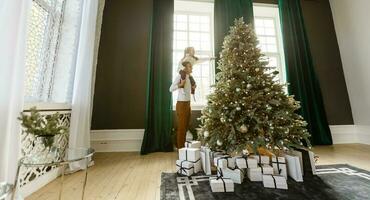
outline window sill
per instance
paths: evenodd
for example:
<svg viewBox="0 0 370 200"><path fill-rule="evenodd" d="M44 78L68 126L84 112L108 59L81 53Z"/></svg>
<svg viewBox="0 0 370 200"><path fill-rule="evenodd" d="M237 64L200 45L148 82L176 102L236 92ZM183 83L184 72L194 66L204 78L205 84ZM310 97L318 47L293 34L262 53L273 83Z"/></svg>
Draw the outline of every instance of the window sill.
<svg viewBox="0 0 370 200"><path fill-rule="evenodd" d="M26 111L33 107L37 107L37 110L44 111L71 111L72 107L73 106L69 103L62 103L44 102L26 102L25 104L24 102L23 110Z"/></svg>

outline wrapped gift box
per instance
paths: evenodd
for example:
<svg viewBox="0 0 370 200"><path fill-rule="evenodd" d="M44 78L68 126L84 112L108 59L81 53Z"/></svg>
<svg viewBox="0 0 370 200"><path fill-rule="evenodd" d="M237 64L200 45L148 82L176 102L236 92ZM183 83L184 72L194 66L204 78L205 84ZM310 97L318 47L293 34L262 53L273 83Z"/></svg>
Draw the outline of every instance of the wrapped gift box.
<svg viewBox="0 0 370 200"><path fill-rule="evenodd" d="M269 188L283 189L287 190L288 188L287 182L285 177L278 175L263 175L263 183L264 187Z"/></svg>
<svg viewBox="0 0 370 200"><path fill-rule="evenodd" d="M199 141L186 141L185 143L185 147L188 148L201 148L201 142Z"/></svg>
<svg viewBox="0 0 370 200"><path fill-rule="evenodd" d="M200 160L200 149L196 148L183 148L179 149L179 160L185 160L189 161L196 162L199 160Z"/></svg>
<svg viewBox="0 0 370 200"><path fill-rule="evenodd" d="M220 156L222 157L218 157L214 158L214 165L219 168L223 169L226 168L230 168L234 169L236 166L235 161L235 157L225 156Z"/></svg>
<svg viewBox="0 0 370 200"><path fill-rule="evenodd" d="M224 178L228 178L232 180L234 183L241 184L243 182L244 178L244 173L245 173L243 169L237 169L239 168L233 169L226 168L224 169L220 169L222 170L222 174Z"/></svg>
<svg viewBox="0 0 370 200"><path fill-rule="evenodd" d="M194 166L194 173L197 173L202 171L202 167L201 160L196 161L198 162L192 162ZM191 162L190 160L189 162Z"/></svg>
<svg viewBox="0 0 370 200"><path fill-rule="evenodd" d="M270 164L270 158L269 156L255 155L250 156L255 159L256 159L259 164Z"/></svg>
<svg viewBox="0 0 370 200"><path fill-rule="evenodd" d="M211 161L213 161L214 161L214 158L221 157L226 155L225 152L221 151L211 151L210 156ZM212 164L212 166L215 166L217 165L214 165L214 162Z"/></svg>
<svg viewBox="0 0 370 200"><path fill-rule="evenodd" d="M228 157L218 157L214 158L214 165L218 167L219 168L224 169L228 167Z"/></svg>
<svg viewBox="0 0 370 200"><path fill-rule="evenodd" d="M212 192L234 192L234 184L232 180L231 179L219 177L220 178L214 177L210 177L210 184Z"/></svg>
<svg viewBox="0 0 370 200"><path fill-rule="evenodd" d="M202 168L203 170L206 175L210 175L212 174L212 170L216 171L216 168L214 164L214 158L217 157L225 156L225 153L222 151L212 151L209 147L203 146L202 145L200 149L200 153Z"/></svg>
<svg viewBox="0 0 370 200"><path fill-rule="evenodd" d="M315 157L314 153L311 151L304 149L296 149L296 151L292 151L291 154L300 157L301 166L302 170L302 174L303 176L308 175L316 175Z"/></svg>
<svg viewBox="0 0 370 200"><path fill-rule="evenodd" d="M284 179L287 179L287 169L286 162L284 157L279 157L273 156L272 159L272 165L274 172L275 175L280 175L286 178Z"/></svg>
<svg viewBox="0 0 370 200"><path fill-rule="evenodd" d="M273 173L273 168L271 166L262 164L257 168L248 168L247 170L247 174L248 178L252 181L262 181L262 175L264 174L268 175L272 175Z"/></svg>
<svg viewBox="0 0 370 200"><path fill-rule="evenodd" d="M300 158L299 156L291 155L286 154L284 157L285 157L287 168L287 172L288 176L295 180L297 182L303 182L303 167L302 169L301 164Z"/></svg>
<svg viewBox="0 0 370 200"><path fill-rule="evenodd" d="M211 175L212 171L211 173L211 166L210 153L210 149L203 151L200 152L202 168L205 174L207 175Z"/></svg>
<svg viewBox="0 0 370 200"><path fill-rule="evenodd" d="M235 158L236 164L237 167L241 169L253 168L257 168L258 167L257 163L258 165L257 159L250 157L244 156L242 157L237 157Z"/></svg>
<svg viewBox="0 0 370 200"><path fill-rule="evenodd" d="M176 163L176 169L177 173L183 175L187 176L191 176L194 172L194 163L184 160L177 160Z"/></svg>

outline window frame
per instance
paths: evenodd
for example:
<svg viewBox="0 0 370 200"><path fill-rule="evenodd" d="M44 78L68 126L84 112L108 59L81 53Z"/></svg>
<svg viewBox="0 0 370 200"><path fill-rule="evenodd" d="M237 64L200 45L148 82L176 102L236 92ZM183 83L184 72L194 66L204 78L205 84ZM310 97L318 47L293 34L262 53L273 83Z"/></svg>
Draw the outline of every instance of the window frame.
<svg viewBox="0 0 370 200"><path fill-rule="evenodd" d="M62 0L60 4L60 10L55 9L44 0L32 0L32 3L35 3L47 12L47 23L45 29L47 30L43 36L44 42L41 50L46 56L41 58L39 64L44 74L41 81L42 83L38 89L40 94L37 94L37 100L31 99L26 99L26 95L25 97L23 109L26 110L34 106L35 106L39 109L49 109L53 108L64 109L71 109L71 102L55 102L51 101L53 93L54 83L54 79L56 68L58 53L60 42L62 35L63 20L66 9L66 0ZM56 34L52 36L51 34Z"/></svg>
<svg viewBox="0 0 370 200"><path fill-rule="evenodd" d="M189 35L191 32L198 33L210 33L210 50L204 51L206 50L196 50L198 55L206 55L210 57L214 57L214 11L204 11L205 9L201 11L197 9L192 9L191 12L189 8L182 8L177 10L175 5L174 14L174 19L176 15L187 15L187 30L185 31L178 30L174 27L173 32L186 32L187 36L187 46L189 46ZM199 31L190 31L189 26L189 15L202 16L206 16L210 18L209 27L209 32ZM209 68L208 74L209 78L209 88L206 89L211 90L211 85L215 84L215 60L211 60L209 63ZM192 110L202 110L206 106L207 102L199 103L191 101ZM207 3L212 4L212 8L214 5L214 1L193 1L175 0L175 2L182 3ZM175 110L176 104L176 100L175 100L177 96L173 92L172 96L173 100L173 110ZM183 50L173 48L173 53L183 53ZM195 77L203 79L203 75L201 74L198 76L193 76ZM173 63L173 66L177 68L177 63ZM197 10L199 11L193 11ZM175 20L174 23L175 26Z"/></svg>
<svg viewBox="0 0 370 200"><path fill-rule="evenodd" d="M261 52L268 57L269 56L278 58L277 59L277 66L279 73L279 82L283 84L287 83L286 74L286 70L285 59L283 43L282 31L280 21L281 19L279 13L278 5L274 4L258 3L253 3L254 17L254 19L273 19L274 24L275 28L275 34L277 50L277 53L265 52ZM258 11L260 11L265 8L266 9L271 8L269 9L274 8L273 12L269 11L265 11L264 13ZM263 36L271 37L272 36L266 35L260 35ZM256 32L257 38L258 36Z"/></svg>

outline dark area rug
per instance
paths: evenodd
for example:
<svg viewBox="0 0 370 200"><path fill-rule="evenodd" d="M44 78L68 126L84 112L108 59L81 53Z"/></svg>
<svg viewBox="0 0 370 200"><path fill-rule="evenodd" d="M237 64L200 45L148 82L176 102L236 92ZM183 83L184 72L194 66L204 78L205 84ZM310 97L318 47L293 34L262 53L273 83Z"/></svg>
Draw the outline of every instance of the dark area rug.
<svg viewBox="0 0 370 200"><path fill-rule="evenodd" d="M264 188L262 182L251 182L247 179L241 184L235 184L235 191L232 193L212 193L208 180L209 176L198 174L189 178L179 176L174 173L162 173L161 180L161 200L240 200L244 199L253 200L337 200L363 200L370 199L370 172L348 165L343 164L339 165L327 165L317 166L318 172L318 176L306 176L303 183L298 183L291 179L288 180L288 190L270 189Z"/></svg>

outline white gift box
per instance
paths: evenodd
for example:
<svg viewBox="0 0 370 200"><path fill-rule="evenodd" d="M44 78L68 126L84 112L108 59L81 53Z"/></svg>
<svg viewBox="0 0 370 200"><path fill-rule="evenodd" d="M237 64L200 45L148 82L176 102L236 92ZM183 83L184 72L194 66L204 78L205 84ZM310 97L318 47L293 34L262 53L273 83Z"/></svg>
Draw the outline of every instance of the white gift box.
<svg viewBox="0 0 370 200"><path fill-rule="evenodd" d="M194 172L194 163L184 160L177 160L176 163L176 169L177 173L188 176L191 176Z"/></svg>
<svg viewBox="0 0 370 200"><path fill-rule="evenodd" d="M247 174L248 178L252 181L262 181L262 175L264 174L268 175L272 175L273 173L273 168L270 166L266 164L263 164L257 168L248 168L247 170Z"/></svg>
<svg viewBox="0 0 370 200"><path fill-rule="evenodd" d="M251 156L256 159L258 160L256 161L260 164L270 164L270 157L268 156L254 155Z"/></svg>
<svg viewBox="0 0 370 200"><path fill-rule="evenodd" d="M192 162L194 165L194 173L197 173L202 171L202 169L201 160L196 161L198 162ZM191 162L190 160L189 162Z"/></svg>
<svg viewBox="0 0 370 200"><path fill-rule="evenodd" d="M214 159L214 165L218 167L219 168L223 169L228 167L228 158L226 157L217 157L215 158Z"/></svg>
<svg viewBox="0 0 370 200"><path fill-rule="evenodd" d="M234 184L232 180L227 178L224 178L210 177L210 184L212 192L234 192Z"/></svg>
<svg viewBox="0 0 370 200"><path fill-rule="evenodd" d="M316 175L316 170L314 154L313 152L308 150L302 149L298 149L295 151L291 151L291 154L300 157L300 161L302 170L302 175L306 175L304 174L307 173L307 175Z"/></svg>
<svg viewBox="0 0 370 200"><path fill-rule="evenodd" d="M275 175L280 175L286 178L284 179L287 179L287 169L286 162L284 157L279 157L273 156L272 159L272 165L274 172Z"/></svg>
<svg viewBox="0 0 370 200"><path fill-rule="evenodd" d="M228 178L232 180L234 183L241 184L243 182L244 178L244 170L242 169L237 169L239 168L233 169L226 168L224 169L219 169L222 170L222 174L224 178Z"/></svg>
<svg viewBox="0 0 370 200"><path fill-rule="evenodd" d="M186 141L185 143L185 147L188 148L201 148L201 142L199 141Z"/></svg>
<svg viewBox="0 0 370 200"><path fill-rule="evenodd" d="M278 175L263 175L263 183L264 187L269 188L283 189L287 190L288 188L287 182L285 177Z"/></svg>
<svg viewBox="0 0 370 200"><path fill-rule="evenodd" d="M215 161L214 160L214 158L225 156L225 152L221 151L211 151L210 156L211 161ZM211 163L213 164L211 165L216 166L214 163L214 162Z"/></svg>
<svg viewBox="0 0 370 200"><path fill-rule="evenodd" d="M303 169L301 166L300 158L299 156L289 155L288 154L284 156L286 161L287 169L288 176L295 180L297 182L303 182Z"/></svg>
<svg viewBox="0 0 370 200"><path fill-rule="evenodd" d="M220 156L222 157L218 157L214 158L214 165L219 168L223 169L226 168L230 168L234 169L236 166L235 161L235 157L225 156Z"/></svg>
<svg viewBox="0 0 370 200"><path fill-rule="evenodd" d="M200 152L202 168L205 174L207 175L211 175L211 166L210 153L210 149L206 149L208 150L202 151Z"/></svg>
<svg viewBox="0 0 370 200"><path fill-rule="evenodd" d="M257 162L258 164L257 159L250 157L237 157L235 158L236 162L236 166L241 169L253 168L257 168L258 167Z"/></svg>
<svg viewBox="0 0 370 200"><path fill-rule="evenodd" d="M183 148L179 149L179 160L185 160L189 161L196 162L199 160L200 160L200 149L196 148Z"/></svg>
<svg viewBox="0 0 370 200"><path fill-rule="evenodd" d="M273 169L270 165L266 164L261 164L259 168L261 168L262 175L263 174L269 175L271 174L272 176L273 172Z"/></svg>

